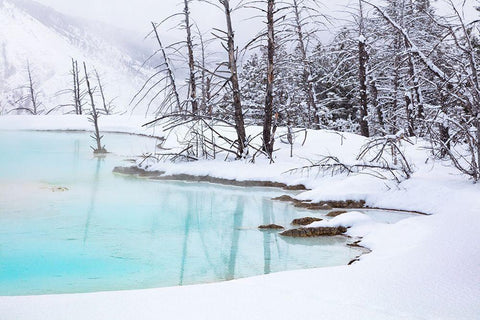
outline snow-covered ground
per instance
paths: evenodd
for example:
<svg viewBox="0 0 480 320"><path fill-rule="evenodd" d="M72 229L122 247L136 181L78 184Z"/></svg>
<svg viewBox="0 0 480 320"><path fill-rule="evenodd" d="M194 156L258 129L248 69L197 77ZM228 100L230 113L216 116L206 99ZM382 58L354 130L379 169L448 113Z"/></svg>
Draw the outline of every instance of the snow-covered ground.
<svg viewBox="0 0 480 320"><path fill-rule="evenodd" d="M161 163L151 167L171 173L205 174L230 179L264 179L292 184L303 183L312 190L298 194L297 199L320 201L325 200L363 199L371 206L423 211L432 214L403 220L394 224L380 224L354 212L332 219L327 225L351 225L348 234L363 237L362 245L372 249L372 253L363 256L360 261L350 266L346 266L287 272L212 284L146 290L46 296L0 297L0 319L163 319L366 319L478 319L480 315L480 232L480 186L473 184L444 163L432 161L420 142L412 146L405 146L408 159L414 164L415 172L411 178L397 185L367 175L323 176L314 171L285 174L287 170L308 164L307 159L316 160L322 155L335 155L345 162L353 161L365 139L352 134L342 134L325 131L310 131L306 144L302 147L300 137L294 149L294 157L290 159L288 145L277 143L281 148L273 165L265 159L259 159L253 164L245 161L225 162L221 159L191 163ZM70 116L40 117L0 117L0 129L59 129L89 130L89 124L84 117ZM118 131L162 136L161 130L143 129L139 127L146 119L121 117L102 117L101 128L106 131ZM174 147L176 136L170 136L164 146ZM252 134L259 128L251 128Z"/></svg>

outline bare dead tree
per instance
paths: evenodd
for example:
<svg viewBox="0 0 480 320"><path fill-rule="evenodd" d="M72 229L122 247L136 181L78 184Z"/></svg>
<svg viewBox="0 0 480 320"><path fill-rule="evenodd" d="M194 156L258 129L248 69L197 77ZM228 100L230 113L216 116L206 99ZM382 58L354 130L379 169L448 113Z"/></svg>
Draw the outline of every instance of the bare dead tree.
<svg viewBox="0 0 480 320"><path fill-rule="evenodd" d="M292 159L293 155L293 149L296 138L300 132L304 134L303 142L301 144L303 147L306 142L308 133L308 130L304 128L305 129L294 130L291 125L287 125L287 132L279 135L280 141L285 144L289 144L290 146L290 156Z"/></svg>
<svg viewBox="0 0 480 320"><path fill-rule="evenodd" d="M449 148L442 138L433 140L439 144L442 151L447 153L455 167L461 172L469 176L476 182L480 180L480 83L478 73L478 57L472 42L472 34L468 29L472 27L466 24L462 14L453 2L449 1L450 7L453 14L452 21L439 21L432 17L436 23L447 31L447 36L442 41L450 40L450 44L456 48L455 58L451 59L453 65L449 66L444 64L441 68L425 53L415 44L407 30L392 19L382 8L365 0L360 0L372 6L397 32L402 35L411 52L441 84L440 88L447 94L455 98L464 108L464 113L457 114L451 113L442 120L448 122L450 127L457 131L450 136L451 142L456 141L458 146ZM480 20L474 20L472 25L477 25Z"/></svg>
<svg viewBox="0 0 480 320"><path fill-rule="evenodd" d="M319 18L326 19L326 15L319 15L317 9L313 6L318 6L317 1L315 0L310 1L306 0L294 0L286 6L293 14L291 19L288 22L293 28L295 36L296 47L300 56L302 71L302 83L306 98L309 127L313 124L314 128L319 129L320 127L320 120L314 89L311 78L312 73L311 66L308 56L308 46L309 38L315 35L318 31L317 25L320 23L317 21ZM310 24L316 25L313 29L307 30Z"/></svg>
<svg viewBox="0 0 480 320"><path fill-rule="evenodd" d="M103 86L101 80L101 78L99 74L96 69L94 69L95 77L96 78L100 94L102 101L103 110L106 116L112 114L113 110L112 101L107 102L106 99Z"/></svg>
<svg viewBox="0 0 480 320"><path fill-rule="evenodd" d="M197 90L196 81L196 72L193 46L192 35L192 26L190 21L190 17L189 2L192 0L184 0L184 19L186 35L186 43L188 54L189 76L189 85L190 103L192 108L191 111L194 114L198 112Z"/></svg>
<svg viewBox="0 0 480 320"><path fill-rule="evenodd" d="M273 113L273 100L274 74L275 39L274 22L275 0L267 0L267 8L266 12L267 16L267 70L266 95L264 109L263 139L264 149L272 161L273 159L273 152L274 146L276 125L274 125L272 129Z"/></svg>
<svg viewBox="0 0 480 320"><path fill-rule="evenodd" d="M228 53L228 65L230 73L229 83L231 84L231 92L233 100L235 127L238 141L237 148L239 157L245 157L248 152L244 119L242 108L240 87L238 78L237 57L236 53L237 49L235 45L234 34L231 16L232 9L230 7L230 0L218 0L221 5L223 6L226 23L225 39L227 44L226 49Z"/></svg>
<svg viewBox="0 0 480 320"><path fill-rule="evenodd" d="M408 72L409 77L408 82L413 83L410 85L411 89L405 95L405 112L407 123L407 131L409 136L415 136L415 111L418 105L421 109L421 99L420 88L417 74L416 69L414 57L412 53L412 45L404 35L403 40L406 51L407 56ZM405 0L402 0L401 7L400 27L405 28L405 21L406 10L405 6L406 6ZM419 112L423 117L423 111Z"/></svg>
<svg viewBox="0 0 480 320"><path fill-rule="evenodd" d="M66 104L62 104L58 105L55 109L67 107L70 108L65 113L80 115L84 114L85 111L83 107L85 106L84 99L87 94L86 90L82 90L82 86L84 85L84 79L81 75L78 66L78 62L72 58L71 61L71 69L69 73L73 80L71 86L67 89L61 90L56 93L56 96L60 96L67 95L71 98L71 102Z"/></svg>
<svg viewBox="0 0 480 320"><path fill-rule="evenodd" d="M107 152L104 145L102 146L101 142L102 136L99 131L98 120L100 115L95 106L94 97L94 92L91 87L88 75L86 64L87 63L83 62L85 76L85 80L87 88L87 92L90 98L91 110L89 116L89 121L93 123L94 127L94 132L92 136L96 143L96 147L92 147L94 154L106 154Z"/></svg>
<svg viewBox="0 0 480 320"><path fill-rule="evenodd" d="M27 61L27 65L28 79L29 80L28 85L29 92L31 105L32 107L32 114L37 115L39 111L41 104L38 100L38 95L35 91L34 84L35 86L32 76L32 74L29 61Z"/></svg>
<svg viewBox="0 0 480 320"><path fill-rule="evenodd" d="M375 79L371 78L369 82L371 95L371 102L376 114L377 119L380 129L380 130L385 131L385 127L384 116L381 108L378 102L378 90L377 85Z"/></svg>
<svg viewBox="0 0 480 320"><path fill-rule="evenodd" d="M215 157L216 153L206 149L222 150L230 154L234 154L237 159L246 157L248 153L248 143L246 138L236 64L237 50L235 46L233 29L230 15L231 11L228 1L220 2L221 6L212 2L208 2L223 10L226 17L227 25L227 31L215 30L225 34L219 37L228 54L228 63L224 62L219 63L213 71L208 69L205 54L206 43L198 29L201 47L201 58L194 56L192 36L192 28L196 26L190 22L189 1L184 1L183 24L177 24L177 28L184 29L188 24L187 37L186 46L188 54L190 77L189 84L197 80L197 70L201 70L201 83L202 97L201 104L202 111L198 107L198 96L192 97L192 89L197 90L196 83L194 89L190 85L187 92L177 89L174 74L166 48L172 51L173 56L179 54L179 48L175 43L164 48L158 30L158 24L153 24L153 33L160 47L158 51L162 54L163 62L159 67L159 71L150 78L132 100L138 104L145 99L149 93L153 92L154 97L149 101L148 106L156 99L161 92L165 92L165 99L161 103L164 107L168 101L175 101L178 107L167 112L157 112L156 119L145 125L159 124L163 119L167 123L161 123L166 130L173 130L181 124L190 126L185 135L179 142L186 146L182 152L187 160ZM213 129L218 123L220 119L213 116L212 109L213 105L227 102L230 94L232 98L234 124L230 124L226 119L221 119L222 125L236 129L237 137L236 141L229 141ZM190 102L195 101L195 110L190 111L182 106L192 103ZM167 82L167 86L157 90L153 90L163 81ZM159 81L154 80L156 76L163 74ZM162 23L172 17L181 14L177 14L165 19ZM227 146L218 142L228 142ZM185 100L180 97L186 93ZM216 90L211 93L214 85ZM202 114L208 114L207 118ZM228 71L223 69L228 67Z"/></svg>
<svg viewBox="0 0 480 320"><path fill-rule="evenodd" d="M166 51L166 49L162 42L158 32L158 25L151 21L152 29L152 33L155 39L158 44L159 48L150 58L150 59L158 53L160 53L162 62L156 67L157 71L149 78L131 100L130 104L134 104L134 109L147 99L147 108L146 113L147 115L152 104L156 103L159 97L164 94L163 99L158 106L155 111L156 116L160 116L165 112L182 112L183 110L179 92L172 65Z"/></svg>
<svg viewBox="0 0 480 320"><path fill-rule="evenodd" d="M411 53L416 57L427 67L430 72L431 72L437 77L447 82L451 82L450 77L430 59L428 57L425 53L418 49L418 48L412 40L407 31L400 25L396 22L383 10L378 6L366 0L359 0L362 2L368 4L377 10L382 17L397 31L399 32L404 39L412 48Z"/></svg>
<svg viewBox="0 0 480 320"><path fill-rule="evenodd" d="M34 79L33 72L29 61L27 60L26 66L27 80L27 84L17 89L18 90L17 95L13 100L9 102L14 108L8 112L19 111L19 112L24 111L32 115L38 115L51 112L52 110L47 111L43 104L40 100L40 93L37 89L38 85ZM26 89L27 93L24 92Z"/></svg>
<svg viewBox="0 0 480 320"><path fill-rule="evenodd" d="M82 107L83 109L83 105L82 98L83 96L80 89L81 83L80 79L78 66L78 62L72 58L72 69L71 73L73 77L73 89L74 101L75 113L80 116L83 112Z"/></svg>
<svg viewBox="0 0 480 320"><path fill-rule="evenodd" d="M340 174L366 174L384 180L392 180L398 183L410 178L413 172L413 169L407 158L402 144L406 143L412 145L414 143L408 139L403 132L399 132L398 134L374 138L369 138L362 147L357 157L357 162L351 163L347 163L334 156L323 156L317 161L303 167L297 168L287 171L287 173L305 172L309 173L313 169L317 169L319 173L335 175Z"/></svg>
<svg viewBox="0 0 480 320"><path fill-rule="evenodd" d="M310 174L312 170L316 170L318 174L327 175L335 175L344 174L348 175L359 174L369 175L382 180L392 181L399 183L409 178L409 174L404 171L404 168L398 166L394 166L384 163L372 163L366 162L354 163L352 164L343 162L338 158L334 156L323 156L317 161L313 162L309 165L289 170L284 173L293 173Z"/></svg>
<svg viewBox="0 0 480 320"><path fill-rule="evenodd" d="M393 108L394 112L393 116L391 120L391 129L398 129L399 126L396 112L399 108L399 101L400 79L401 58L400 54L401 46L401 35L395 35L394 40L393 47L394 51L393 80Z"/></svg>
<svg viewBox="0 0 480 320"><path fill-rule="evenodd" d="M199 39L201 55L198 64L201 71L200 81L201 87L201 92L200 113L203 114L212 115L212 108L211 104L212 94L212 73L207 70L207 60L206 55L207 45L207 41L205 41L203 36L197 25L197 31Z"/></svg>
<svg viewBox="0 0 480 320"><path fill-rule="evenodd" d="M365 32L362 3L361 0L359 0L359 28L358 49L359 71L358 69L359 79L360 110L360 117L359 122L361 134L366 137L370 137L368 122L367 123L368 111L367 82L367 70L368 54L366 48L366 42Z"/></svg>
<svg viewBox="0 0 480 320"><path fill-rule="evenodd" d="M222 133L222 129L232 129L232 124L225 120L206 115L194 114L187 114L183 113L172 113L158 118L143 125L148 126L161 121L164 131L171 132L178 127L187 128L187 132L178 139L180 150L165 152L160 152L156 155L158 159L169 159L173 161L179 160L192 161L203 159L215 159L219 153L225 154L225 159L233 157L238 159L239 155L237 151L231 147L238 145L238 141L233 139ZM249 144L248 147L254 150L258 153L266 155L260 147Z"/></svg>

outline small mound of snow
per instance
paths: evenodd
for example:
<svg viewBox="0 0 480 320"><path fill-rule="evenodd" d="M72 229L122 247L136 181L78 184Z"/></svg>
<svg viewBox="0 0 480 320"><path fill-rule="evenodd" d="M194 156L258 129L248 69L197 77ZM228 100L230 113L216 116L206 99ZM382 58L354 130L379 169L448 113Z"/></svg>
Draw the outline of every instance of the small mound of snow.
<svg viewBox="0 0 480 320"><path fill-rule="evenodd" d="M361 212L356 211L352 211L338 216L330 220L326 221L320 221L312 223L307 227L337 227L341 226L348 227L352 227L357 226L363 224L369 224L373 223L373 219Z"/></svg>

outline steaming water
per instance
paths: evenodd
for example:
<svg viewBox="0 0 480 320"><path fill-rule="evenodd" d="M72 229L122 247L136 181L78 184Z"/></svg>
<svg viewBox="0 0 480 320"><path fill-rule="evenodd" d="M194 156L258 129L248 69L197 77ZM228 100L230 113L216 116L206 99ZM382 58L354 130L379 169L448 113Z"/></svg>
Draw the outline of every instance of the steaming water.
<svg viewBox="0 0 480 320"><path fill-rule="evenodd" d="M29 132L0 132L0 295L19 295L65 293L134 289L213 282L294 269L343 265L359 254L359 250L347 247L345 237L294 240L281 238L276 232L259 232L256 227L261 224L275 223L287 226L292 219L306 215L288 204L270 201L270 198L286 193L282 190L259 188L239 188L196 183L158 182L113 175L112 168L118 165L129 165L124 160L126 156L152 150L155 140L128 135L106 134L104 139L107 149L113 153L103 159L93 158L88 133Z"/></svg>

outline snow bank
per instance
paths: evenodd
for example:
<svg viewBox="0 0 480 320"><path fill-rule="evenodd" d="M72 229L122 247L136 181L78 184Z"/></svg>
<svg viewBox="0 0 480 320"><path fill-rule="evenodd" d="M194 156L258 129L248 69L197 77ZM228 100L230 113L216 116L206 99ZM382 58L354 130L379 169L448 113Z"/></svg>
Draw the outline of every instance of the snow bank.
<svg viewBox="0 0 480 320"><path fill-rule="evenodd" d="M381 228L383 225L375 221L364 213L356 211L352 211L342 214L329 220L318 221L304 227L339 227L341 226L349 228L346 234L353 237L365 237L377 228Z"/></svg>
<svg viewBox="0 0 480 320"><path fill-rule="evenodd" d="M374 221L369 217L361 212L355 211L351 211L340 215L330 220L326 220L315 222L306 227L340 227L338 226L350 227L357 226L363 224L371 223Z"/></svg>
<svg viewBox="0 0 480 320"><path fill-rule="evenodd" d="M478 245L480 241L480 186L472 184L445 163L426 161L428 155L420 143L406 147L406 152L416 169L412 178L397 185L365 175L337 176L325 176L312 171L283 174L287 170L301 166L321 155L333 154L346 161L355 159L355 155L365 139L354 135L346 134L342 137L330 131L310 132L305 146L295 145L293 158L289 157L288 145L276 144L281 148L273 165L261 159L255 164L244 162L203 161L189 164L158 163L156 167L172 173L207 174L220 177L240 179L266 179L296 183L300 181L312 189L298 195L297 199L326 200L364 199L371 206L424 211L433 215L410 218L394 224L375 223L358 213L351 212L324 223L352 225L348 234L364 236L361 243L374 251L351 266L345 266L288 272L213 284L134 291L26 297L0 297L0 314L2 319L10 320L37 319L116 319L159 319L164 318L185 319L194 317L198 319L448 319L476 319L480 313L480 251ZM35 118L26 122L24 118L0 118L0 129L48 129L87 129L87 122L70 118ZM135 119L104 119L103 128L136 132L143 131L136 125L143 122Z"/></svg>

